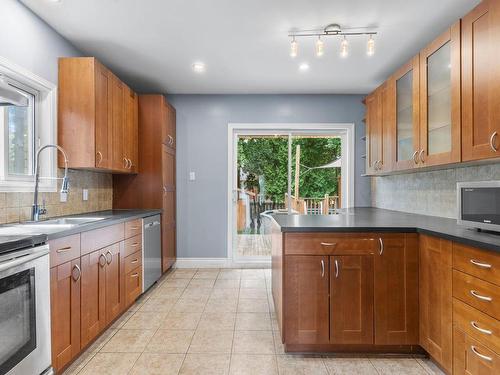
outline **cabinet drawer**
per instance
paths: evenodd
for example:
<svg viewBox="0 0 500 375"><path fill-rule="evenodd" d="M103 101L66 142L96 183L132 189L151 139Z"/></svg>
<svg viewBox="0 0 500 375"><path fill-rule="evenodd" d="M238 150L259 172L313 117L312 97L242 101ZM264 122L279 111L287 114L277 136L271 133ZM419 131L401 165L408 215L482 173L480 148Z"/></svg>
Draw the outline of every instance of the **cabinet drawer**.
<svg viewBox="0 0 500 375"><path fill-rule="evenodd" d="M57 266L64 263L80 257L80 233L75 235L69 236L56 239L48 242L50 250L50 267Z"/></svg>
<svg viewBox="0 0 500 375"><path fill-rule="evenodd" d="M142 219L137 219L131 221L125 222L125 239L130 238L140 234L142 234Z"/></svg>
<svg viewBox="0 0 500 375"><path fill-rule="evenodd" d="M500 287L456 270L453 270L453 297L458 299L497 319L500 319Z"/></svg>
<svg viewBox="0 0 500 375"><path fill-rule="evenodd" d="M472 374L491 375L500 374L500 356L487 347L483 345L455 327L453 337L453 375L467 375Z"/></svg>
<svg viewBox="0 0 500 375"><path fill-rule="evenodd" d="M126 274L125 279L126 302L127 306L132 304L142 293L142 267L138 267Z"/></svg>
<svg viewBox="0 0 500 375"><path fill-rule="evenodd" d="M142 251L140 250L130 255L125 258L125 273L127 274L133 270L134 269L142 266Z"/></svg>
<svg viewBox="0 0 500 375"><path fill-rule="evenodd" d="M455 243L453 243L453 267L463 272L477 277L497 285L500 285L500 255L496 253L490 252L467 246Z"/></svg>
<svg viewBox="0 0 500 375"><path fill-rule="evenodd" d="M137 235L124 241L124 256L126 257L140 250L142 250L142 235Z"/></svg>
<svg viewBox="0 0 500 375"><path fill-rule="evenodd" d="M120 224L112 225L101 228L94 230L81 233L81 251L82 255L98 250L113 244L122 241L124 238L124 224L122 223Z"/></svg>
<svg viewBox="0 0 500 375"><path fill-rule="evenodd" d="M500 354L500 322L497 320L454 298L453 305L453 319L454 325L469 336L477 340Z"/></svg>
<svg viewBox="0 0 500 375"><path fill-rule="evenodd" d="M349 255L372 254L380 249L380 242L378 237L361 233L360 234L344 233L333 234L329 233L285 233L285 255L298 255L302 254L309 255Z"/></svg>

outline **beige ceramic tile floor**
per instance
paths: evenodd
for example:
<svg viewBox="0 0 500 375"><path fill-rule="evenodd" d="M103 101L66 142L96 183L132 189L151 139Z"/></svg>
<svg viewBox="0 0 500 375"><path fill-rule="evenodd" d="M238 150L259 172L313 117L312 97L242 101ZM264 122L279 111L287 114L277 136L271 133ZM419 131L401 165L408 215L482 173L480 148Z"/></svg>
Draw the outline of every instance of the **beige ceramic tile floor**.
<svg viewBox="0 0 500 375"><path fill-rule="evenodd" d="M140 375L197 374L205 375L216 374L280 375L284 374L339 375L365 374L370 375L427 375L442 374L429 360L422 358L378 358L291 355L285 354L278 334L270 288L270 270L208 269L178 269L169 273L141 298L69 367L65 375L78 375L136 374Z"/></svg>

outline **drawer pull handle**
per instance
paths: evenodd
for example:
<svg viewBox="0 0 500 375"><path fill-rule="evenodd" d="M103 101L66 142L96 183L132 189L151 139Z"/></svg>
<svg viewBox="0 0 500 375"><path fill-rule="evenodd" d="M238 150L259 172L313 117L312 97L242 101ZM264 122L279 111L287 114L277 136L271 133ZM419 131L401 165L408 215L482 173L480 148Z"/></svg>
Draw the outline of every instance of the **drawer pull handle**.
<svg viewBox="0 0 500 375"><path fill-rule="evenodd" d="M132 230L136 230L140 228L138 226L134 226L129 228Z"/></svg>
<svg viewBox="0 0 500 375"><path fill-rule="evenodd" d="M71 250L72 248L71 246L67 246L67 247L60 248L56 250L56 253L61 253Z"/></svg>
<svg viewBox="0 0 500 375"><path fill-rule="evenodd" d="M337 243L321 242L321 246L328 246L332 247L337 245Z"/></svg>
<svg viewBox="0 0 500 375"><path fill-rule="evenodd" d="M472 352L482 359L486 360L487 361L492 362L493 360L492 358L484 355L478 352L475 346L471 345L471 348Z"/></svg>
<svg viewBox="0 0 500 375"><path fill-rule="evenodd" d="M131 244L132 247L136 247L139 246L139 243L136 242Z"/></svg>
<svg viewBox="0 0 500 375"><path fill-rule="evenodd" d="M136 260L131 261L131 264L134 264L138 262L138 259L134 259Z"/></svg>
<svg viewBox="0 0 500 375"><path fill-rule="evenodd" d="M471 259L470 262L471 263L477 266L482 268L491 269L492 267L492 265L485 263L480 262L473 259Z"/></svg>
<svg viewBox="0 0 500 375"><path fill-rule="evenodd" d="M481 300L490 302L494 299L491 297L485 296L478 294L478 292L474 290L471 290L470 293L475 297Z"/></svg>
<svg viewBox="0 0 500 375"><path fill-rule="evenodd" d="M492 335L492 331L490 330L484 329L479 327L477 323L478 322L472 321L471 322L472 327L479 331L480 332L488 335Z"/></svg>
<svg viewBox="0 0 500 375"><path fill-rule="evenodd" d="M135 273L130 275L132 276L130 277L134 278L138 277L138 273Z"/></svg>

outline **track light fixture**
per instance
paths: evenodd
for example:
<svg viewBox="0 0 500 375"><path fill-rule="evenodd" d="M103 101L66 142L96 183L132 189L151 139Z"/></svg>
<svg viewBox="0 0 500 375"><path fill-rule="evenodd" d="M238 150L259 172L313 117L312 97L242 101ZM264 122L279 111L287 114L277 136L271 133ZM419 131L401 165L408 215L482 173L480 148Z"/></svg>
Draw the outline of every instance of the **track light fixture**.
<svg viewBox="0 0 500 375"><path fill-rule="evenodd" d="M369 36L366 52L369 57L375 54L375 41L373 37L378 32L374 31L342 31L340 25L334 23L327 25L323 30L302 30L290 32L288 36L292 38L291 45L290 56L295 58L298 54L298 43L296 39L303 37L317 37L317 40L315 44L315 52L317 57L323 56L325 47L322 37L343 37L340 46L340 56L346 58L349 53L349 44L347 37Z"/></svg>

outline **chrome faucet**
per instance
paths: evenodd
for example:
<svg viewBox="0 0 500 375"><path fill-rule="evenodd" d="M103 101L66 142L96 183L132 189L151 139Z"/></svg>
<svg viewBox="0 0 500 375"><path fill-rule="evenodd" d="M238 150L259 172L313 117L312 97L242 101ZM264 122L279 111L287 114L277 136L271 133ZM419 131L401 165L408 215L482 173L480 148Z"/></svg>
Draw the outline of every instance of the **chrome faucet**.
<svg viewBox="0 0 500 375"><path fill-rule="evenodd" d="M60 193L68 193L69 189L68 168L68 159L66 154L64 150L61 146L54 144L48 144L38 149L35 160L35 183L34 198L32 207L31 218L32 221L40 221L40 215L46 214L46 209L39 206L38 201L38 197L39 181L41 178L45 179L49 179L62 180L62 183ZM65 167L64 174L63 178L53 177L40 177L40 165L39 163L40 153L47 148L55 148L63 154Z"/></svg>

